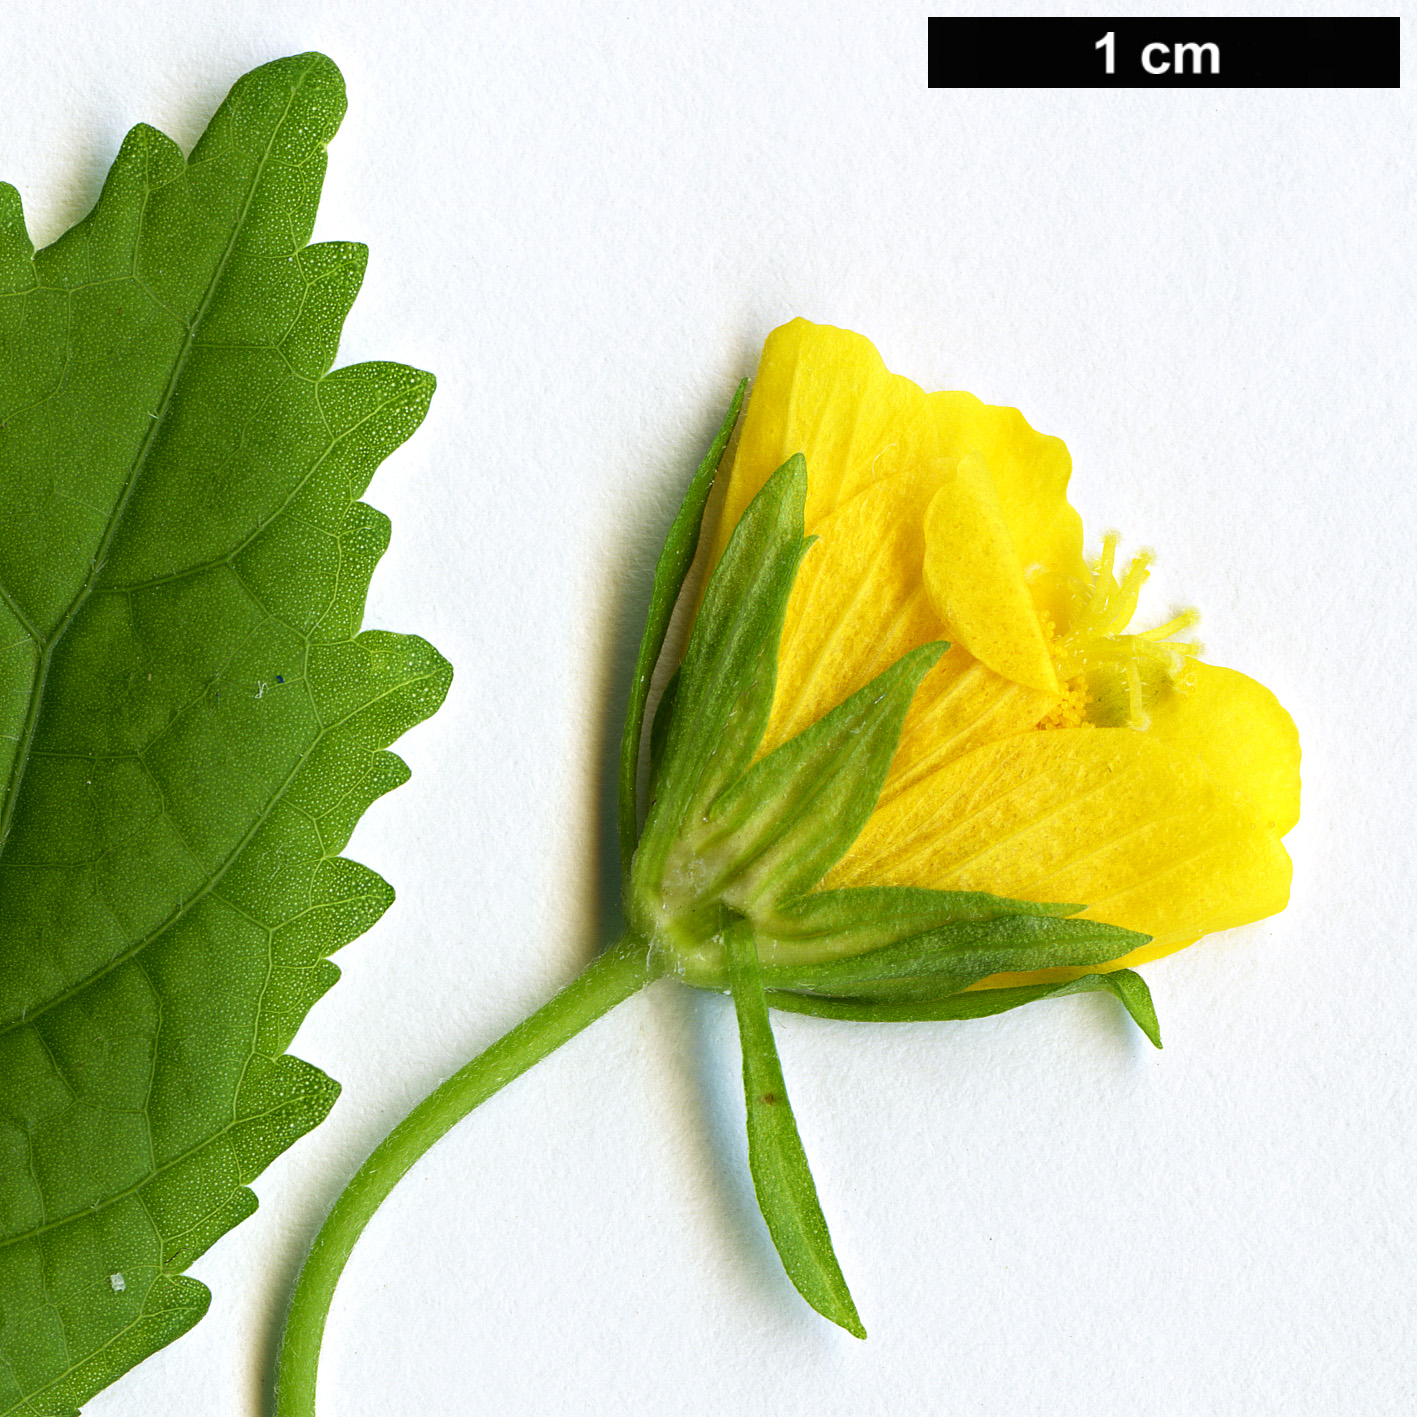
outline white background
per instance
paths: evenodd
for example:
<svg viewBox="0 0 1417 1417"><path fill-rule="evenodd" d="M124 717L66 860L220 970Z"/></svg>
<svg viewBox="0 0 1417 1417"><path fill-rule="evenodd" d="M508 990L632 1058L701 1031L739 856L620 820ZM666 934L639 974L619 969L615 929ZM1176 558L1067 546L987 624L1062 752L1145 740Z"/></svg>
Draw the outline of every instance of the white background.
<svg viewBox="0 0 1417 1417"><path fill-rule="evenodd" d="M768 329L797 314L862 330L899 373L1010 405L1068 442L1091 546L1112 525L1160 553L1151 611L1198 604L1211 657L1271 684L1301 725L1306 766L1293 904L1285 914L1149 967L1168 1048L1155 1054L1106 998L1067 999L976 1024L865 1027L788 1017L777 1024L784 1066L840 1256L872 1338L861 1345L809 1313L780 1273L746 1179L733 1019L725 1001L655 985L470 1118L405 1181L367 1233L335 1298L321 1382L320 1414L1017 1414L1064 1417L1410 1413L1414 1382L1413 1061L1414 495L1413 100L1403 91L927 91L925 6L852 0L695 4L124 0L124 4L8 0L0 94L0 175L20 187L36 241L49 242L89 208L126 128L145 119L190 147L231 82L259 62L318 47L344 68L351 112L334 145L317 238L364 239L373 253L341 359L393 358L435 370L441 386L423 430L379 472L369 496L395 523L366 623L426 634L458 669L445 709L401 743L414 780L371 810L349 849L399 889L386 920L340 955L344 981L316 1008L294 1048L345 1084L332 1117L259 1178L260 1211L194 1267L215 1298L199 1328L85 1407L92 1417L260 1417L283 1295L326 1207L375 1141L418 1098L572 975L615 926L611 761L652 563L688 474Z"/></svg>

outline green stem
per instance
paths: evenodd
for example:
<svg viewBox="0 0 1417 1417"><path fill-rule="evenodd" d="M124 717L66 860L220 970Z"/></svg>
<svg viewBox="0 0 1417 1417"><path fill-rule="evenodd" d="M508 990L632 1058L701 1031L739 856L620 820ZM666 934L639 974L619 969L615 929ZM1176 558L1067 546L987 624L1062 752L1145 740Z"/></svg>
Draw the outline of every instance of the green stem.
<svg viewBox="0 0 1417 1417"><path fill-rule="evenodd" d="M385 1137L340 1195L320 1230L295 1285L280 1351L275 1403L275 1417L314 1417L319 1352L326 1319L339 1276L365 1225L404 1174L437 1141L474 1108L646 984L660 972L643 941L628 933L547 1003L439 1086Z"/></svg>

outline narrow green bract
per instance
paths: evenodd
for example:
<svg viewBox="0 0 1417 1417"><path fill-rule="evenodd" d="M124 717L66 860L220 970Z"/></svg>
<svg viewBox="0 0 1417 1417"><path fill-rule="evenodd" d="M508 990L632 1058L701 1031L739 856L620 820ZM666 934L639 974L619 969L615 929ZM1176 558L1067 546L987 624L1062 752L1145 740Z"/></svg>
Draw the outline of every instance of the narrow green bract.
<svg viewBox="0 0 1417 1417"><path fill-rule="evenodd" d="M814 1309L861 1340L867 1336L837 1260L785 1086L762 987L752 930L742 923L725 931L725 944L742 1051L749 1161L759 1206L785 1270L797 1290Z"/></svg>
<svg viewBox="0 0 1417 1417"><path fill-rule="evenodd" d="M284 1050L310 1007L339 974L326 956L377 921L393 894L376 874L338 855L367 804L408 777L386 745L441 704L451 667L422 639L359 629L368 580L389 536L386 518L357 500L379 462L420 424L435 381L398 364L369 364L328 372L366 261L363 246L308 244L330 141L344 112L343 80L329 59L308 54L262 67L237 83L189 159L150 127L129 133L93 213L47 250L33 254L14 189L0 185L0 1358L0 1413L63 1414L195 1323L210 1295L180 1272L256 1205L246 1183L329 1111L338 1085Z"/></svg>
<svg viewBox="0 0 1417 1417"><path fill-rule="evenodd" d="M953 993L923 994L913 999L879 1001L868 996L828 997L782 990L767 990L764 995L772 1008L853 1022L896 1022L957 1021L989 1017L1035 1001L1093 992L1108 992L1124 1005L1132 1019L1156 1048L1162 1048L1159 1025L1148 987L1140 975L1126 968L1091 974L1063 983L1026 985Z"/></svg>

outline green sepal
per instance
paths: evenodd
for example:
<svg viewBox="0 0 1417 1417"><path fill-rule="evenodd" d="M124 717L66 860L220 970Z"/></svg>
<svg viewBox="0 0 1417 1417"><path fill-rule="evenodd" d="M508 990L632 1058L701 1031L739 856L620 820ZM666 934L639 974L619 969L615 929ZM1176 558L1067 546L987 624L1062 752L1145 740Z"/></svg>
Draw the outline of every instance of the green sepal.
<svg viewBox="0 0 1417 1417"><path fill-rule="evenodd" d="M680 672L677 667L666 683L655 711L650 730L650 750L649 773L650 795L654 796L654 788L663 758L663 753L678 691Z"/></svg>
<svg viewBox="0 0 1417 1417"><path fill-rule="evenodd" d="M653 676L682 586L697 552L705 506L743 402L747 380L740 381L728 412L688 488L657 561L646 622L632 676L619 760L618 823L620 856L623 875L627 881L638 836L637 779L645 709Z"/></svg>
<svg viewBox="0 0 1417 1417"><path fill-rule="evenodd" d="M797 960L815 963L842 956L862 954L960 924L992 921L1013 916L1067 917L1085 910L1085 904L1022 901L981 892L952 892L913 887L878 886L819 891L778 903L755 922L765 961L778 965Z"/></svg>
<svg viewBox="0 0 1417 1417"><path fill-rule="evenodd" d="M732 907L756 918L762 907L811 889L846 852L874 810L899 741L902 726L918 685L949 646L938 642L916 648L791 740L758 761L711 806L705 833L687 832L683 846L704 861L723 862L722 898Z"/></svg>
<svg viewBox="0 0 1417 1417"><path fill-rule="evenodd" d="M748 768L765 731L775 689L778 648L786 606L800 561L811 542L802 534L807 475L803 457L796 455L771 476L743 514L709 580L684 657L655 780L655 793L635 857L630 905L656 903L675 891L664 879L665 862L686 821L703 813L721 792ZM659 919L651 918L632 922L647 936L656 935Z"/></svg>
<svg viewBox="0 0 1417 1417"><path fill-rule="evenodd" d="M742 1050L750 1168L760 1209L787 1275L803 1298L818 1312L859 1339L867 1336L836 1258L785 1087L760 978L755 941L750 926L742 920L725 931L724 937Z"/></svg>
<svg viewBox="0 0 1417 1417"><path fill-rule="evenodd" d="M992 1016L1038 1000L1104 990L1116 996L1155 1047L1162 1048L1159 1025L1148 987L1140 974L1124 969L1087 975L1058 984L1041 984L971 991L922 1002L877 1002L856 998L833 998L769 989L764 996L770 1008L854 1022L908 1022L965 1020Z"/></svg>
<svg viewBox="0 0 1417 1417"><path fill-rule="evenodd" d="M1149 942L1150 937L1101 922L1044 915L1011 914L989 920L960 922L865 953L810 964L780 965L763 970L768 987L885 1001L924 1001L953 994L990 975L1005 972L1027 972L1056 967L1086 967L1113 961Z"/></svg>

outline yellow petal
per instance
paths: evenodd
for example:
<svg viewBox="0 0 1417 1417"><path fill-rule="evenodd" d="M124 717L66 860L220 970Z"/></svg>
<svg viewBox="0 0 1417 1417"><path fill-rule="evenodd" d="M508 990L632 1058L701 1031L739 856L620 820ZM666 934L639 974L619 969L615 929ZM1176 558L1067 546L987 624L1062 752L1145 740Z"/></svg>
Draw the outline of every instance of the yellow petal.
<svg viewBox="0 0 1417 1417"><path fill-rule="evenodd" d="M785 615L772 717L759 753L760 757L796 735L917 646L950 636L921 580L925 549L924 517L936 484L930 475L919 472L899 475L866 489L828 514L816 527L817 542L802 562ZM956 647L923 680L913 700L882 796L887 799L929 771L987 741L1033 728L1052 708L1057 697L1002 678Z"/></svg>
<svg viewBox="0 0 1417 1417"><path fill-rule="evenodd" d="M941 453L959 458L972 451L982 458L994 482L1000 512L1010 532L1020 564L1029 576L1045 570L1077 582L1086 580L1081 519L1067 501L1066 493L1071 471L1071 457L1061 439L1036 432L1017 409L985 404L969 393L943 392L929 395L935 423L945 431Z"/></svg>
<svg viewBox="0 0 1417 1417"><path fill-rule="evenodd" d="M1080 519L1065 500L1071 462L1062 441L1035 432L1017 410L986 405L972 395L958 392L926 393L912 381L890 373L869 341L854 333L797 319L771 333L766 340L725 490L708 564L715 564L744 509L772 472L796 452L805 455L810 480L805 522L810 532L836 507L869 486L902 472L922 470L940 476L967 453L978 453L991 471L1000 511L1026 576L1042 569L1076 581L1086 580Z"/></svg>
<svg viewBox="0 0 1417 1417"><path fill-rule="evenodd" d="M747 504L777 468L799 451L806 458L809 480L805 525L810 533L833 509L867 487L936 459L937 438L929 422L926 395L911 381L889 374L872 344L858 334L797 319L771 333L765 343L737 444L709 563L714 565Z"/></svg>
<svg viewBox="0 0 1417 1417"><path fill-rule="evenodd" d="M953 648L920 683L904 724L900 742L879 800L881 806L947 763L987 743L1032 729L1055 706L1056 698L1003 677L978 662L962 648Z"/></svg>
<svg viewBox="0 0 1417 1417"><path fill-rule="evenodd" d="M1299 819L1300 779L1300 747L1295 722L1267 688L1237 671L1191 660L1185 687L1163 691L1151 709L1150 734L1201 759L1217 784L1243 796L1253 807L1256 817L1282 837Z"/></svg>
<svg viewBox="0 0 1417 1417"><path fill-rule="evenodd" d="M760 753L765 753L799 733L914 648L945 637L944 628L920 582L924 555L924 514L933 486L919 472L894 476L870 486L825 515L814 528L819 540L807 553L798 572L785 617L772 715Z"/></svg>
<svg viewBox="0 0 1417 1417"><path fill-rule="evenodd" d="M993 477L981 456L969 452L944 476L926 514L925 582L936 607L957 641L982 663L1007 679L1055 696L1061 694L1048 645L1027 586L1013 536L1003 516Z"/></svg>
<svg viewBox="0 0 1417 1417"><path fill-rule="evenodd" d="M1020 734L976 750L923 778L877 810L850 851L823 883L823 889L870 884L910 885L951 890L982 890L1026 900L1086 902L1087 916L1150 934L1153 942L1110 968L1169 953L1206 934L1273 914L1287 903L1291 864L1276 834L1212 777L1199 759L1132 730L1082 728ZM995 976L988 984L1031 982L1034 976ZM1038 978L1068 978L1068 972L1049 971Z"/></svg>

